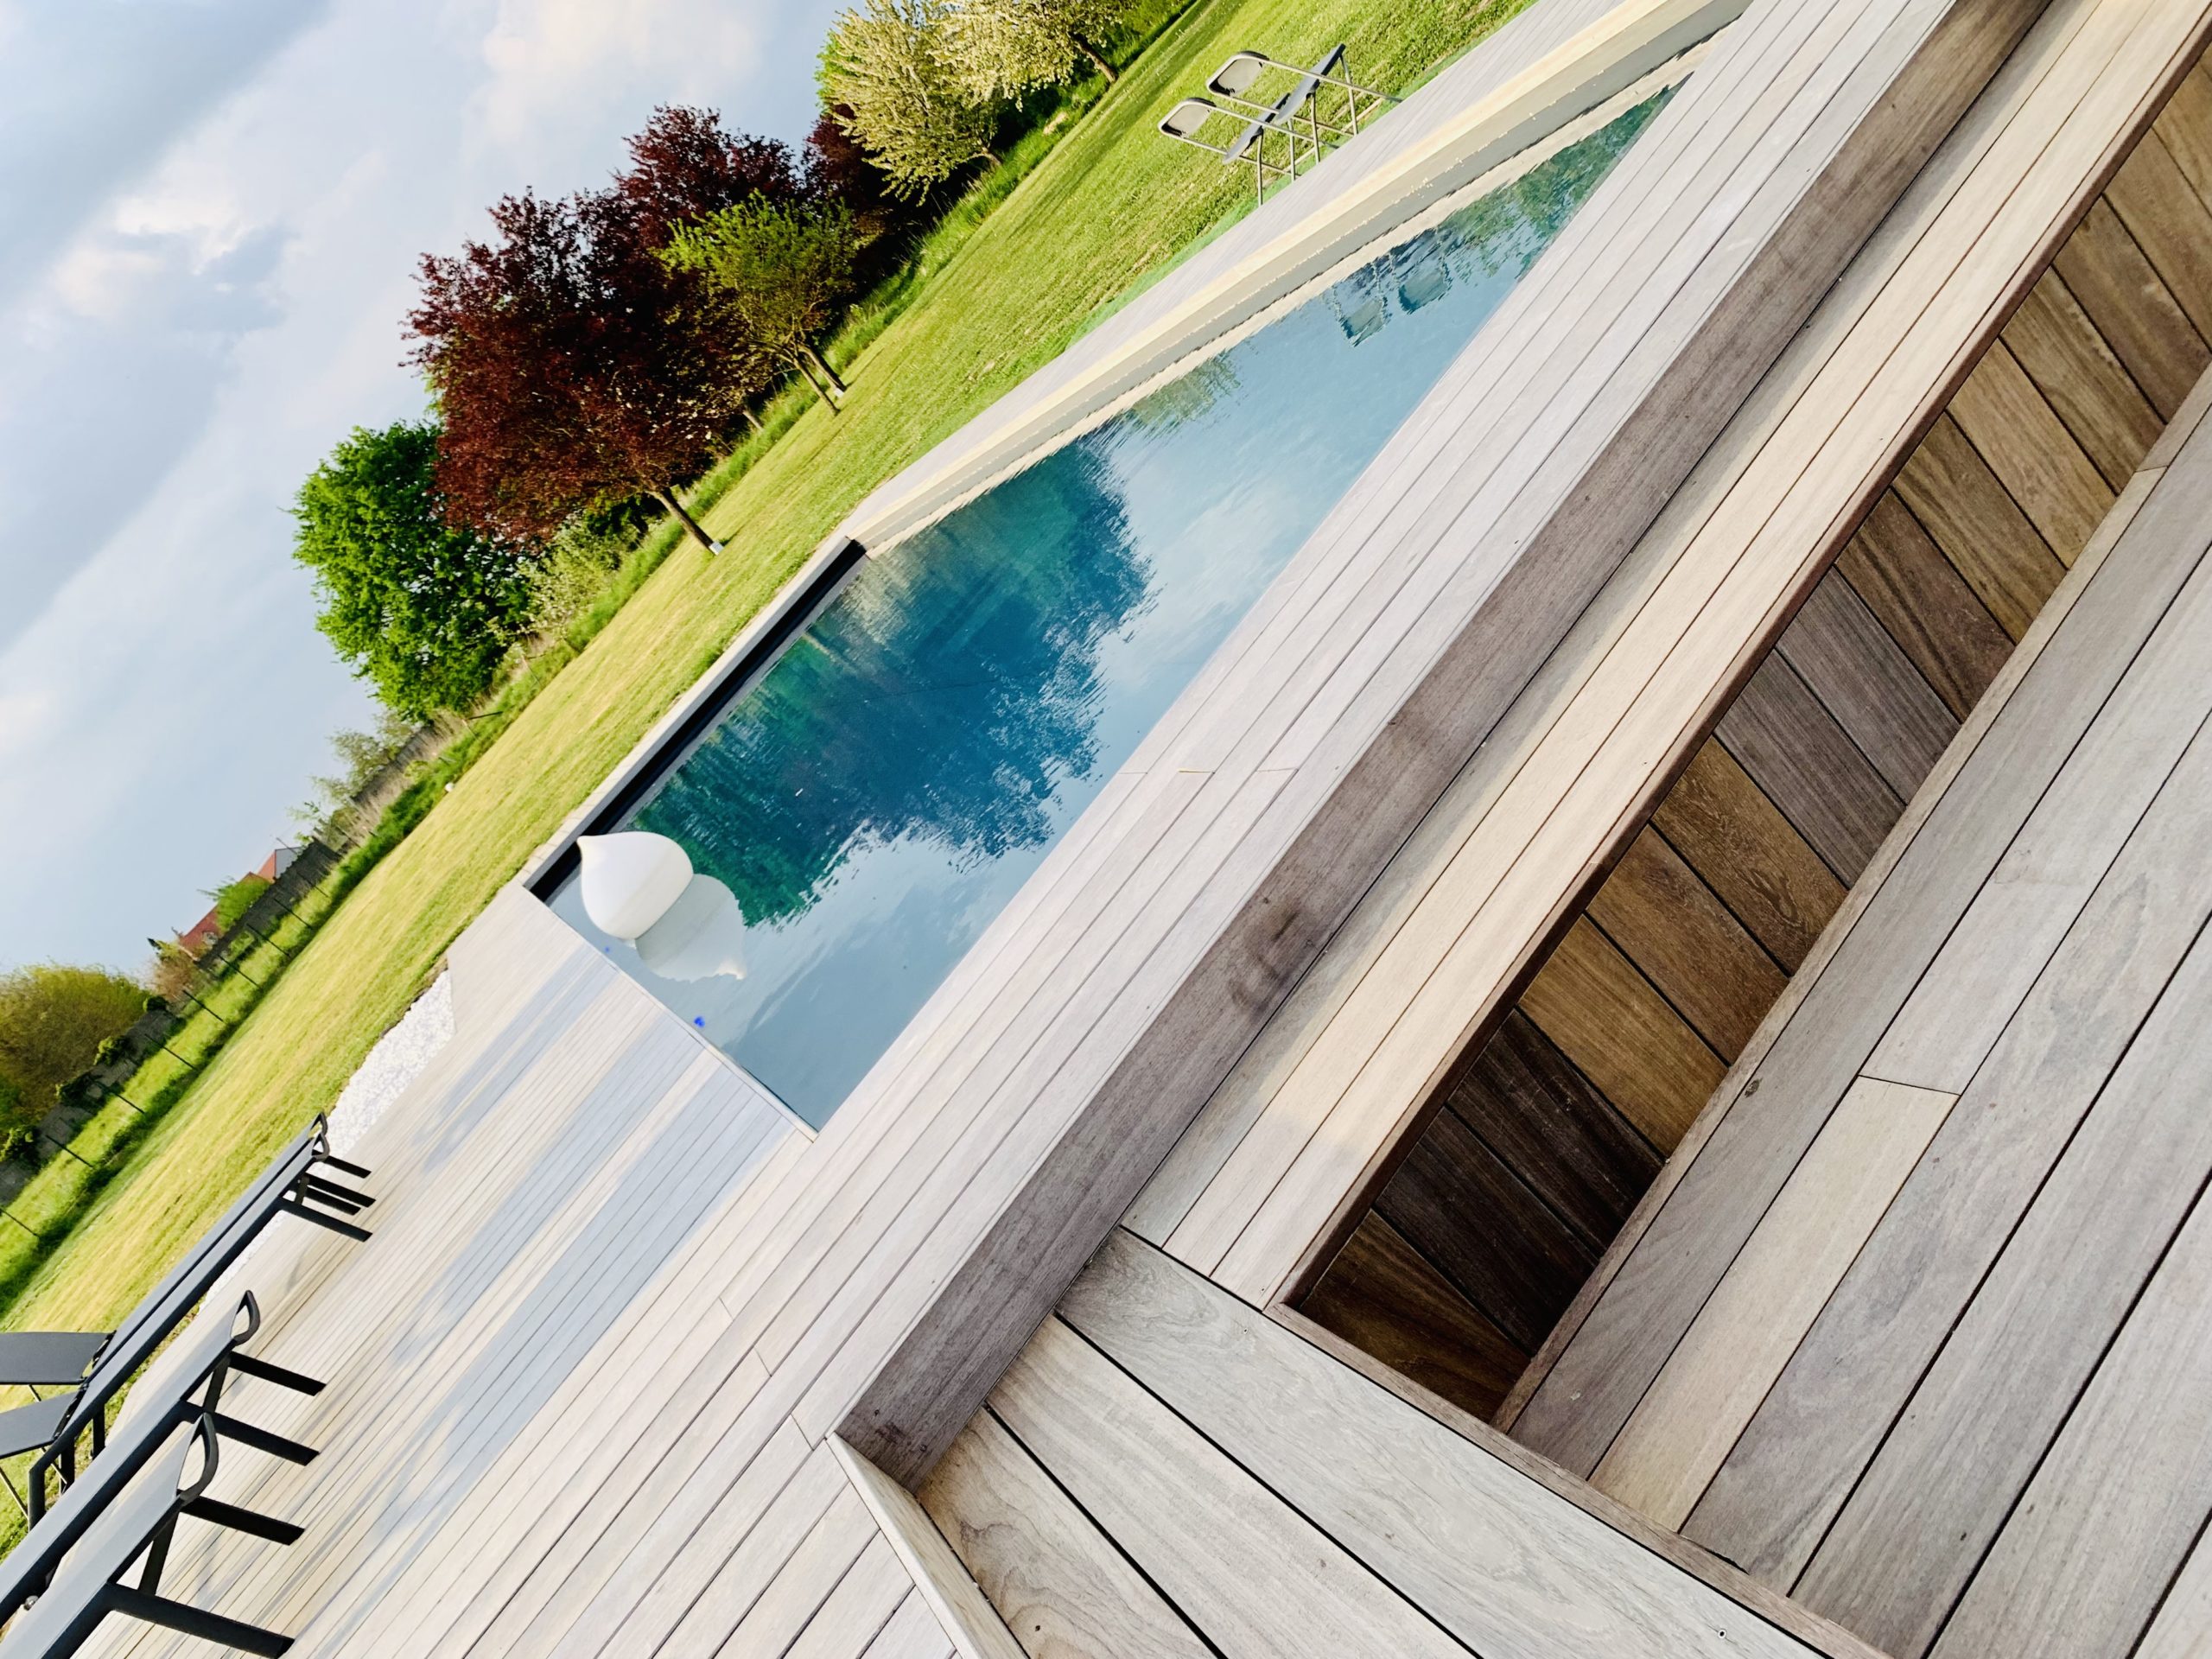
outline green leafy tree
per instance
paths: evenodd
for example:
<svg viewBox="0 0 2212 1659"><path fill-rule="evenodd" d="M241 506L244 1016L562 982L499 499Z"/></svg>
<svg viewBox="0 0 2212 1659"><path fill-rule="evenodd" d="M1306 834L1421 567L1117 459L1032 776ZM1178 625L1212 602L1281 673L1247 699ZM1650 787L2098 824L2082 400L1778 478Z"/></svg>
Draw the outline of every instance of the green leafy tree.
<svg viewBox="0 0 2212 1659"><path fill-rule="evenodd" d="M321 607L317 626L390 709L411 718L425 718L439 708L466 711L491 690L511 645L526 627L528 550L520 543L486 537L448 522L435 480L439 435L436 423L401 422L378 432L358 428L308 477L296 500L295 556L315 574Z"/></svg>
<svg viewBox="0 0 2212 1659"><path fill-rule="evenodd" d="M819 78L823 101L888 181L893 193L910 200L976 159L996 159L988 144L995 126L995 112L965 90L948 48L946 22L951 8L944 0L863 0L861 8L840 14L824 48Z"/></svg>
<svg viewBox="0 0 2212 1659"><path fill-rule="evenodd" d="M59 1088L93 1065L103 1044L128 1030L147 1009L147 988L135 981L105 969L48 963L22 967L0 976L0 1078L16 1092L15 1121L35 1122L55 1105Z"/></svg>
<svg viewBox="0 0 2212 1659"><path fill-rule="evenodd" d="M226 931L233 927L251 906L273 883L257 874L249 874L207 893L214 902L214 909L219 926Z"/></svg>
<svg viewBox="0 0 2212 1659"><path fill-rule="evenodd" d="M1123 19L1128 0L964 0L945 18L945 49L960 87L979 105L986 105L1071 79L1083 60L1110 82L1117 77L1096 46Z"/></svg>
<svg viewBox="0 0 2212 1659"><path fill-rule="evenodd" d="M851 286L861 243L852 210L836 201L813 207L781 203L757 196L675 230L664 256L673 265L701 273L735 311L760 353L783 366L798 371L831 409L847 388L811 343L831 321Z"/></svg>

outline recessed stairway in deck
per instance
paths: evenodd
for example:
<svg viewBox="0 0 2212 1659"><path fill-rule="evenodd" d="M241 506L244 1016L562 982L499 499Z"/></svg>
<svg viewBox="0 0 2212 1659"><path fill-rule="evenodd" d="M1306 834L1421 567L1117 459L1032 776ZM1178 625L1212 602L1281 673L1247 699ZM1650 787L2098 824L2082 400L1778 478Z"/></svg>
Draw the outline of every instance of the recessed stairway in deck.
<svg viewBox="0 0 2212 1659"><path fill-rule="evenodd" d="M1879 848L2183 403L2212 353L2212 73L2190 72L1738 690L1607 874L1563 924L1508 1012L1461 1058L1357 1224L1296 1303L1307 1316L1465 1410L1510 1421L1535 1377L1527 1368Z"/></svg>

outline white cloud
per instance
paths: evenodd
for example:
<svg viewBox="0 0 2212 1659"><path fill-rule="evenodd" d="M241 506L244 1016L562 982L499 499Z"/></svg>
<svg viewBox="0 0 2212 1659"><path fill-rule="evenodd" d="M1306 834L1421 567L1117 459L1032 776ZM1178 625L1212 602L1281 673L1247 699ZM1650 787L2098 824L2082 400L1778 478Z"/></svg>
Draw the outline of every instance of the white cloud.
<svg viewBox="0 0 2212 1659"><path fill-rule="evenodd" d="M309 583L290 560L288 505L302 475L346 430L419 412L422 390L400 361L416 257L481 233L487 203L525 187L558 194L603 181L655 103L709 102L740 128L798 137L811 115L811 62L834 0L78 0L49 8L0 3L12 96L0 104L0 963L48 957L134 962L146 934L192 920L200 890L259 861L340 725L365 723L367 702L315 632Z"/></svg>

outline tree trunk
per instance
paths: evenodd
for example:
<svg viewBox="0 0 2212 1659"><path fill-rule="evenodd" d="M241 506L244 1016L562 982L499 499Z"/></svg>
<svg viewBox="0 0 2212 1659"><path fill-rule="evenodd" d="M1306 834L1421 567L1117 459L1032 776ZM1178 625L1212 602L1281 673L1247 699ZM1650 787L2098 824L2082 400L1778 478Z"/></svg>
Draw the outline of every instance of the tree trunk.
<svg viewBox="0 0 2212 1659"><path fill-rule="evenodd" d="M823 383L817 379L806 359L807 355L803 349L792 354L791 359L803 377L833 415L842 413L835 398Z"/></svg>
<svg viewBox="0 0 2212 1659"><path fill-rule="evenodd" d="M764 432L765 429L756 411L749 405L743 405L741 411L753 434L757 435Z"/></svg>
<svg viewBox="0 0 2212 1659"><path fill-rule="evenodd" d="M1118 82L1117 73L1105 59L1088 43L1077 36L1071 36L1072 42L1098 73L1111 84Z"/></svg>
<svg viewBox="0 0 2212 1659"><path fill-rule="evenodd" d="M840 397L848 393L849 388L818 352L810 345L802 344L801 350Z"/></svg>
<svg viewBox="0 0 2212 1659"><path fill-rule="evenodd" d="M698 523L675 497L672 488L664 486L651 486L650 492L682 524L690 536L711 555L718 554L722 550L722 544L709 537Z"/></svg>

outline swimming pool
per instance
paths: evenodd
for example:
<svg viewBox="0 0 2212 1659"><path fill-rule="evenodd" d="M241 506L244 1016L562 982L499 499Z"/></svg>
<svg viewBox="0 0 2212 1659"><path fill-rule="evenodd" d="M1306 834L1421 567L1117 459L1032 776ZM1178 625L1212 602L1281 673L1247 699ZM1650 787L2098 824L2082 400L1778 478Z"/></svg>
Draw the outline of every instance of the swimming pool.
<svg viewBox="0 0 2212 1659"><path fill-rule="evenodd" d="M863 559L611 826L668 836L736 900L718 924L727 938L672 965L593 926L574 873L545 896L551 907L812 1125L826 1122L1649 122L1665 95L1651 99L1410 239L878 556Z"/></svg>

